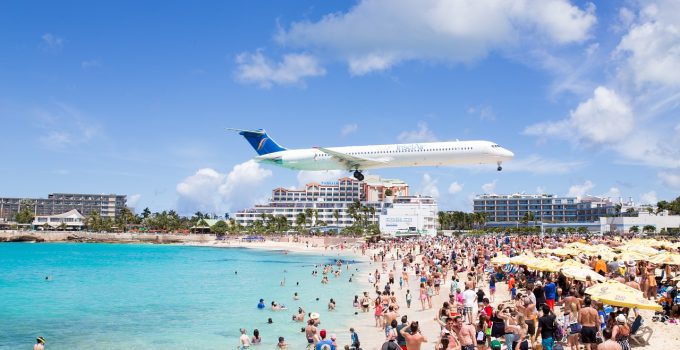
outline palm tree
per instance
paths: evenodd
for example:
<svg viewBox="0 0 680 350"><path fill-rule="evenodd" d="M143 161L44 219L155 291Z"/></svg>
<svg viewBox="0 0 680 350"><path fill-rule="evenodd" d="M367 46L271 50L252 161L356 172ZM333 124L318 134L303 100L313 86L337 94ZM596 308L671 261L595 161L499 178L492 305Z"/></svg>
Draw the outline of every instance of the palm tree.
<svg viewBox="0 0 680 350"><path fill-rule="evenodd" d="M554 230L552 229L554 228L549 227L544 230L545 234L552 235Z"/></svg>
<svg viewBox="0 0 680 350"><path fill-rule="evenodd" d="M635 233L635 234L639 233L639 226L635 225L636 226L631 226L629 229L629 233Z"/></svg>
<svg viewBox="0 0 680 350"><path fill-rule="evenodd" d="M656 227L653 225L645 225L643 228L643 232L650 233L652 233L656 231Z"/></svg>
<svg viewBox="0 0 680 350"><path fill-rule="evenodd" d="M301 230L299 229L305 225L307 220L304 212L301 212L297 214L295 223L298 228L298 232L299 231Z"/></svg>
<svg viewBox="0 0 680 350"><path fill-rule="evenodd" d="M336 225L336 227L339 227L339 220L340 216L339 214L339 210L335 209L333 212L333 217L335 221Z"/></svg>
<svg viewBox="0 0 680 350"><path fill-rule="evenodd" d="M371 222L373 223L375 220L375 211L376 213L375 207L371 207L373 206L369 207L369 211L371 215Z"/></svg>
<svg viewBox="0 0 680 350"><path fill-rule="evenodd" d="M588 233L588 228L584 226L580 226L577 231L578 233L583 235Z"/></svg>
<svg viewBox="0 0 680 350"><path fill-rule="evenodd" d="M306 222L308 222L311 229L312 223L312 219L314 214L314 210L310 208L306 208L304 211L306 220Z"/></svg>
<svg viewBox="0 0 680 350"><path fill-rule="evenodd" d="M620 204L616 204L614 207L615 212L615 216L619 217L621 214L622 205Z"/></svg>

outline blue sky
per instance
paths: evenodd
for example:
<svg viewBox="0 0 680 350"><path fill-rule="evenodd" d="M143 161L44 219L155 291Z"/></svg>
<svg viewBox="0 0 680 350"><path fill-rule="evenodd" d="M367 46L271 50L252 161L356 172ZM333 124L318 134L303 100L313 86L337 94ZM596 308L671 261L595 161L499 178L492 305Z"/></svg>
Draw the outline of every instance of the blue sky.
<svg viewBox="0 0 680 350"><path fill-rule="evenodd" d="M112 3L7 1L0 3L0 104L1 196L40 197L52 192L126 193L136 208L176 209L183 213L232 211L266 200L272 188L297 186L309 180L328 180L344 173L302 173L248 162L256 154L240 136L224 131L226 127L266 128L272 137L287 148L463 139L490 139L515 152L517 158L498 174L493 166L386 169L370 173L407 180L414 192L438 196L441 208L471 210L471 197L485 192L623 196L644 202L675 198L680 191L680 22L678 1L589 2L561 0L529 1L364 0L347 2L312 1L146 2L118 2Z"/></svg>

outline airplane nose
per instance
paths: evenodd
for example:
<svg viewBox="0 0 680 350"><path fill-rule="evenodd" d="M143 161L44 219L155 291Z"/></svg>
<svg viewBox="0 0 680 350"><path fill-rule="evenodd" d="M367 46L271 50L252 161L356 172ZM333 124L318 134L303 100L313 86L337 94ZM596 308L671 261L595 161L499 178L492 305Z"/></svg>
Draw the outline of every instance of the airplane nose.
<svg viewBox="0 0 680 350"><path fill-rule="evenodd" d="M503 151L503 156L509 158L514 158L514 153L512 151L505 149L503 149L504 153Z"/></svg>

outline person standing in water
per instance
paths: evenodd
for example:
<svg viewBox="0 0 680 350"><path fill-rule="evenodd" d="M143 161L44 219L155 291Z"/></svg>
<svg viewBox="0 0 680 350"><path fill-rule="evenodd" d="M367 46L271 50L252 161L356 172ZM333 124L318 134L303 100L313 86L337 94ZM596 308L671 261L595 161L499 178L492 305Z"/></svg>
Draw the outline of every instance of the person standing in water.
<svg viewBox="0 0 680 350"><path fill-rule="evenodd" d="M38 336L36 340L36 343L33 348L35 350L43 350L45 349L44 344L45 344L45 340L42 336Z"/></svg>

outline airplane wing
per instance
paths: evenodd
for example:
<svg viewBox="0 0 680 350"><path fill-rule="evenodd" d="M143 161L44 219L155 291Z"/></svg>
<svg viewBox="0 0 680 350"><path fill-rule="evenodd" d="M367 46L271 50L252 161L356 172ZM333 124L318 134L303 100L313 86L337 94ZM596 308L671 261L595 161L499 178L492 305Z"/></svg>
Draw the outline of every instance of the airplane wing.
<svg viewBox="0 0 680 350"><path fill-rule="evenodd" d="M367 158L351 155L344 153L331 150L326 148L320 147L313 147L331 156L336 160L346 165L348 169L360 169L367 166L377 166L382 165L386 163L390 160L389 158L373 159Z"/></svg>

